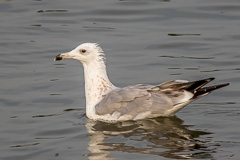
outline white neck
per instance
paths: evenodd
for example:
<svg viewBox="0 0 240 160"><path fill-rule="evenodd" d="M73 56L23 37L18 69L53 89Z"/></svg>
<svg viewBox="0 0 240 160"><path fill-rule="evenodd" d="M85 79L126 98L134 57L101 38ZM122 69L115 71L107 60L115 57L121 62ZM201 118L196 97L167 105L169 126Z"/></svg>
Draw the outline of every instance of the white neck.
<svg viewBox="0 0 240 160"><path fill-rule="evenodd" d="M106 67L103 61L102 59L102 61L98 61L89 64L83 63L84 70L85 86L86 108L86 113L88 118L94 119L95 111L95 106L98 102L102 100L103 98L107 93L115 88L116 88L110 81L108 78L106 71Z"/></svg>

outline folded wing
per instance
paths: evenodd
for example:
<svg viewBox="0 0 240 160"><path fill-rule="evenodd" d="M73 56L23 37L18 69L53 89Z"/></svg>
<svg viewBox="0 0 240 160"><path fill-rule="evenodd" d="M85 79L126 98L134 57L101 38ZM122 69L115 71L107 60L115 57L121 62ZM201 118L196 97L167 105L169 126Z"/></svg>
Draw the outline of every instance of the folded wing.
<svg viewBox="0 0 240 160"><path fill-rule="evenodd" d="M119 118L124 120L131 119L135 119L151 118L161 116L171 116L188 104L193 101L207 94L216 89L229 85L225 84L203 88L203 86L213 80L215 78L209 78L207 79L191 82L181 80L169 81L155 86L142 84L120 88L114 90L110 92L96 105L95 110L97 115L112 115L117 116L114 118Z"/></svg>

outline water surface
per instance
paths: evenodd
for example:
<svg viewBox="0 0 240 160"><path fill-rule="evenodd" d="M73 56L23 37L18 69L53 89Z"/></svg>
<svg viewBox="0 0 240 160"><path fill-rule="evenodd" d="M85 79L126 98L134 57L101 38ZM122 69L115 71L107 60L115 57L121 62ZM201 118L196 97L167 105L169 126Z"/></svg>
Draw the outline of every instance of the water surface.
<svg viewBox="0 0 240 160"><path fill-rule="evenodd" d="M239 159L240 135L239 82L240 36L239 32L240 20L240 0L153 0L148 1L140 0L105 0L101 1L53 0L0 0L0 31L1 35L0 44L0 77L1 91L0 102L0 138L1 142L0 151L0 159L6 160L49 159L134 159L142 160L151 159ZM107 65L109 77L114 84L121 87L132 84L141 83L158 84L164 81L175 79L181 79L194 80L209 77L217 77L213 84L230 82L231 85L189 105L178 113L175 117L111 124L91 121L85 117L85 106L83 72L81 64L73 60L53 62L53 58L58 54L72 49L83 42L98 42L105 51L107 58Z"/></svg>

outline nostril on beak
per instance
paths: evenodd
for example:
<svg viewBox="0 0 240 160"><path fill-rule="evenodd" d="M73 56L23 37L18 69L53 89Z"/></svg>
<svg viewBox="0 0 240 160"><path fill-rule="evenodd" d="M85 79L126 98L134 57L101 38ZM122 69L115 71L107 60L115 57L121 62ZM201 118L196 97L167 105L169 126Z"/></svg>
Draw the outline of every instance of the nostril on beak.
<svg viewBox="0 0 240 160"><path fill-rule="evenodd" d="M61 56L61 54L57 55L54 59L54 61L59 61L63 59Z"/></svg>

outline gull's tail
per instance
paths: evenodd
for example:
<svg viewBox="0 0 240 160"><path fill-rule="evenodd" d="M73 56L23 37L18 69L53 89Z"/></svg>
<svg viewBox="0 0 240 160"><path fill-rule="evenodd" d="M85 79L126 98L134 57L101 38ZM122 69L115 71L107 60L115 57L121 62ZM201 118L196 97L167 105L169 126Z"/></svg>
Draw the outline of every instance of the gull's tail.
<svg viewBox="0 0 240 160"><path fill-rule="evenodd" d="M227 83L216 85L206 87L202 87L205 85L210 82L214 80L216 78L206 78L208 79L198 80L200 81L189 82L185 84L189 87L184 88L188 91L192 92L195 95L191 98L194 99L192 100L197 99L210 93L213 91L218 89L229 85L229 83Z"/></svg>

